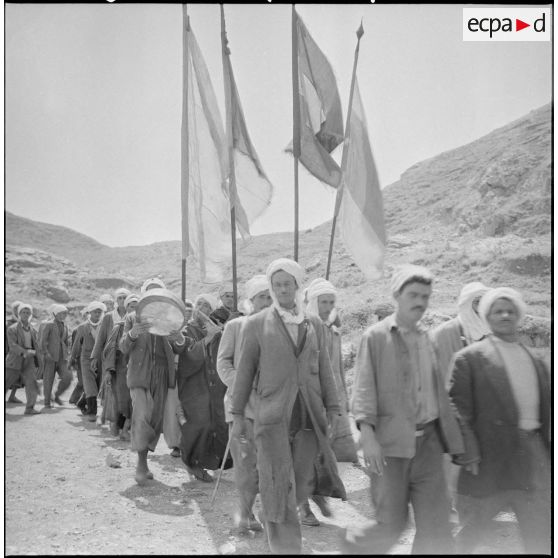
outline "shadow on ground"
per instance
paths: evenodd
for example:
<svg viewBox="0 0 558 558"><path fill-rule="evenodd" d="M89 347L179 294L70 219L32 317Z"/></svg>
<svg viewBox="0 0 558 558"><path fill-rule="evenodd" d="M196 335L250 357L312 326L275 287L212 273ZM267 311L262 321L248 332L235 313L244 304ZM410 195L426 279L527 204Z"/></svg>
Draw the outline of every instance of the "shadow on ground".
<svg viewBox="0 0 558 558"><path fill-rule="evenodd" d="M189 497L180 487L170 486L156 480L151 480L140 486L136 484L119 493L119 494L132 501L139 509L143 511L160 515L181 516L191 515L193 512L192 506L193 498Z"/></svg>

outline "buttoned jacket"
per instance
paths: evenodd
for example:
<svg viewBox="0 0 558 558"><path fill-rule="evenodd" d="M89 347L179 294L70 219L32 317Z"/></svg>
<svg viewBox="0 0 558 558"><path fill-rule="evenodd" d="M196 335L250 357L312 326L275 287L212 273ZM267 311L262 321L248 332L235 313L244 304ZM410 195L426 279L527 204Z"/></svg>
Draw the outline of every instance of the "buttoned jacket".
<svg viewBox="0 0 558 558"><path fill-rule="evenodd" d="M54 362L67 359L69 351L71 339L67 325L63 323L63 332L61 337L56 320L52 320L45 323L44 329L41 336L41 349L45 356L50 355Z"/></svg>
<svg viewBox="0 0 558 558"><path fill-rule="evenodd" d="M466 463L480 461L478 475L473 475L462 468L458 482L458 493L482 497L501 489L530 489L531 475L530 465L521 453L518 409L503 359L493 339L488 337L461 350L455 355L452 370L450 395L463 427L466 452L460 461ZM549 374L543 361L535 357L524 347L532 359L538 383L540 432L546 446L550 451L550 399L551 395Z"/></svg>

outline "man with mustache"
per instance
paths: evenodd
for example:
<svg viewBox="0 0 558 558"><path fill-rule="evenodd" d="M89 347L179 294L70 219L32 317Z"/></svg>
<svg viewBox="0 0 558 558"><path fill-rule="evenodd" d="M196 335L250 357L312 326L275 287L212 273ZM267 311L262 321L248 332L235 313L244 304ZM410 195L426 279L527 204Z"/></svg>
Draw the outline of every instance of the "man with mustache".
<svg viewBox="0 0 558 558"><path fill-rule="evenodd" d="M551 440L551 391L549 374L543 361L535 357L519 342L518 325L525 315L526 306L519 292L505 286L487 291L480 301L479 314L492 333L488 337L461 350L456 354L453 365L450 395L464 425L465 454L460 461L462 465L457 484L457 507L462 528L457 537L459 553L472 553L490 531L493 517L501 510L511 507L517 518L526 554L551 554L551 464L550 460Z"/></svg>
<svg viewBox="0 0 558 558"><path fill-rule="evenodd" d="M357 356L352 406L355 421L361 432L361 447L370 473L372 498L376 509L376 523L358 528L349 528L342 542L344 552L363 554L386 554L397 541L407 522L409 501L413 507L416 529L412 554L451 554L450 502L443 470L443 453L463 454L463 441L444 386L444 371L440 369L433 347L427 334L419 323L427 307L432 290L433 275L426 268L414 265L404 265L394 271L391 282L391 290L396 303L396 312L372 326L364 333Z"/></svg>

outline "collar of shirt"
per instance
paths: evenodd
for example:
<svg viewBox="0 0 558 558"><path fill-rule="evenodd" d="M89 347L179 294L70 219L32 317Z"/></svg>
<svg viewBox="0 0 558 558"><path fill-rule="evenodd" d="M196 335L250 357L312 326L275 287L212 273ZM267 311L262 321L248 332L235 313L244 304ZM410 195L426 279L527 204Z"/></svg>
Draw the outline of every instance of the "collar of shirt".
<svg viewBox="0 0 558 558"><path fill-rule="evenodd" d="M403 334L408 333L426 333L426 329L423 324L419 322L415 325L415 329L410 329L400 325L397 322L395 313L394 313L383 319L388 322L388 327L391 332L394 328Z"/></svg>

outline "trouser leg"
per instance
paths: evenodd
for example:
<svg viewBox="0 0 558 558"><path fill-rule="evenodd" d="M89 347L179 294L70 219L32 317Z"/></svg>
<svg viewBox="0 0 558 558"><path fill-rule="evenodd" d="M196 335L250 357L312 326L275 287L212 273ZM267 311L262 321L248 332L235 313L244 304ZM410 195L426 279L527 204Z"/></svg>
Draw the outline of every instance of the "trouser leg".
<svg viewBox="0 0 558 558"><path fill-rule="evenodd" d="M298 431L293 439L292 446L293 464L295 477L296 497L297 504L299 505L307 501L314 489L315 483L315 472L314 465L318 452L318 440L313 430L306 429Z"/></svg>
<svg viewBox="0 0 558 558"><path fill-rule="evenodd" d="M245 437L242 441L234 437L231 438L230 449L234 464L234 477L237 490L239 494L240 512L243 518L247 518L251 516L253 507L258 490L258 478L256 456L256 450L254 441L253 426L253 421L249 419L245 419Z"/></svg>
<svg viewBox="0 0 558 558"><path fill-rule="evenodd" d="M139 452L146 451L150 449L154 450L159 437L150 423L154 406L153 398L149 392L142 388L131 388L132 407L131 430L131 450Z"/></svg>
<svg viewBox="0 0 558 558"><path fill-rule="evenodd" d="M489 534L491 526L491 519L502 509L507 505L505 492L500 492L484 498L479 498L458 494L457 497L457 508L461 528L456 537L456 549L459 554L469 554L473 553L477 546L483 544Z"/></svg>
<svg viewBox="0 0 558 558"><path fill-rule="evenodd" d="M531 554L550 554L551 531L551 464L549 454L539 434L530 434L520 433L521 455L529 461L526 469L530 474L530 484L533 490L516 490L512 491L511 503L517 518L526 553Z"/></svg>
<svg viewBox="0 0 558 558"><path fill-rule="evenodd" d="M44 404L49 405L51 401L52 393L52 389L54 381L56 362L46 359L45 358L43 373Z"/></svg>
<svg viewBox="0 0 558 558"><path fill-rule="evenodd" d="M268 539L269 546L272 553L277 554L301 554L302 540L301 529L296 504L288 508L284 522L277 522L265 521L265 528Z"/></svg>
<svg viewBox="0 0 558 558"><path fill-rule="evenodd" d="M449 520L451 509L443 463L443 450L437 427L430 424L424 431L423 436L417 439L416 453L411 463L410 478L410 498L414 512L416 531L412 550L413 554L447 554L453 552L453 542Z"/></svg>
<svg viewBox="0 0 558 558"><path fill-rule="evenodd" d="M99 392L97 382L97 373L91 370L89 360L85 359L81 359L81 371L83 384L83 388L87 398L93 397L94 395L96 398Z"/></svg>
<svg viewBox="0 0 558 558"><path fill-rule="evenodd" d="M389 550L396 542L406 523L408 515L410 459L386 457L382 475L371 474L371 486L372 502L376 511L376 523L369 523L362 526L348 528L341 544L343 553L356 554L387 554Z"/></svg>
<svg viewBox="0 0 558 558"><path fill-rule="evenodd" d="M70 385L72 381L72 374L68 367L67 363L64 359L58 363L58 373L60 380L56 391L55 396L59 396L63 394L67 390Z"/></svg>
<svg viewBox="0 0 558 558"><path fill-rule="evenodd" d="M26 359L23 371L24 384L27 402L26 403L26 409L32 409L36 402L39 391L37 381L35 375L35 369L34 362L32 357Z"/></svg>

